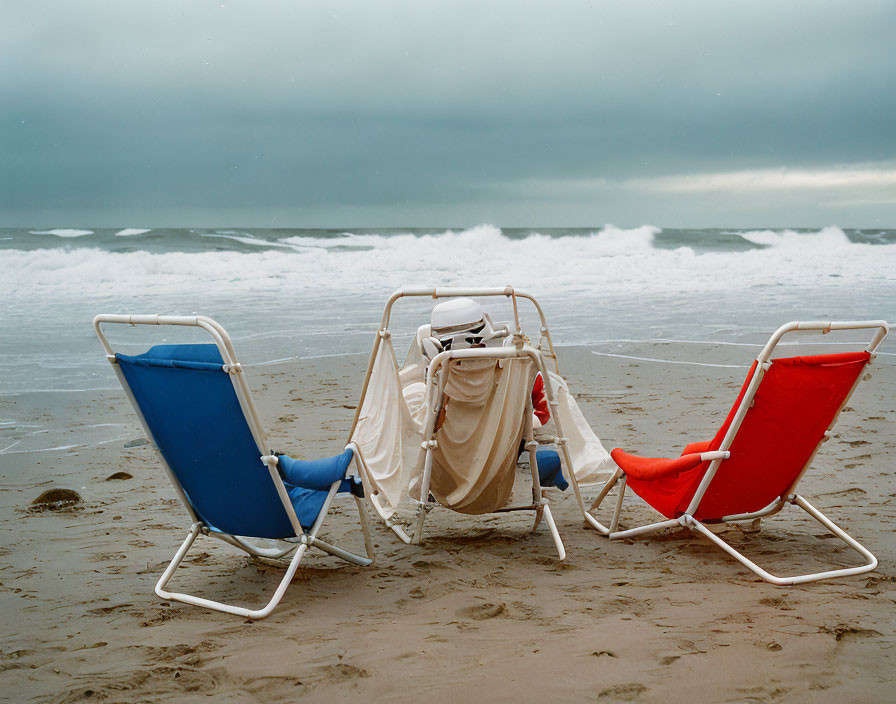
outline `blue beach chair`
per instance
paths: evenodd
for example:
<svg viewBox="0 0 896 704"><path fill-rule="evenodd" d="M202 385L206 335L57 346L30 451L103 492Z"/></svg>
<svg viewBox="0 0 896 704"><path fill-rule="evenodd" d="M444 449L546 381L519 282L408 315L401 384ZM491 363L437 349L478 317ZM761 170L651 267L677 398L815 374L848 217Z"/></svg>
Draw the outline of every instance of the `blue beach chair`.
<svg viewBox="0 0 896 704"><path fill-rule="evenodd" d="M274 454L269 445L227 331L206 316L191 317L98 315L93 325L123 386L180 499L192 520L190 532L156 585L155 592L160 597L256 619L267 617L280 601L306 550L311 546L362 567L374 562L361 481L348 471L355 456L351 448L332 458L307 462ZM293 553L285 574L269 603L257 611L187 594L167 591L166 586L199 534L217 537L257 558L284 559ZM100 326L105 323L195 326L208 331L215 343L158 345L139 355L129 356L114 352ZM357 503L367 558L322 541L317 535L334 499L338 493L350 493ZM252 539L288 541L273 549L254 545Z"/></svg>

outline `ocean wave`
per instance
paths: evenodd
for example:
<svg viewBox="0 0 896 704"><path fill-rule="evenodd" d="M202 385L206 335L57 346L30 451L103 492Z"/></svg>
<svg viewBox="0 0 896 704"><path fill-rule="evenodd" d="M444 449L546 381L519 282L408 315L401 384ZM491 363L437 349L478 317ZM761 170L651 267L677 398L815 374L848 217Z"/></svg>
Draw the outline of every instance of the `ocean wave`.
<svg viewBox="0 0 896 704"><path fill-rule="evenodd" d="M87 300L158 295L224 296L312 291L335 298L364 291L380 293L404 286L514 285L531 291L587 295L591 299L606 295L643 295L798 285L811 287L836 281L842 285L896 281L896 245L851 243L840 228L826 228L812 234L786 230L737 233L758 247L737 251L708 251L689 246L657 246L661 230L650 226L628 229L607 226L588 235L548 235L535 232L523 237L507 237L498 227L483 225L470 229L431 234L341 234L328 237L286 237L274 242L241 234L225 235L258 246L258 251L219 250L198 252L117 252L91 247L27 250L7 249L0 260L0 293L19 300L34 296L64 296Z"/></svg>
<svg viewBox="0 0 896 704"><path fill-rule="evenodd" d="M290 248L290 245L287 243L258 238L248 234L214 233L201 233L201 237L225 239L235 241L244 244L260 247L281 247Z"/></svg>
<svg viewBox="0 0 896 704"><path fill-rule="evenodd" d="M35 235L51 235L59 237L68 238L81 237L94 234L92 230L57 228L59 229L41 230L32 230L28 233Z"/></svg>
<svg viewBox="0 0 896 704"><path fill-rule="evenodd" d="M128 237L141 235L152 231L151 229L129 228L125 228L115 233L116 236L123 237Z"/></svg>
<svg viewBox="0 0 896 704"><path fill-rule="evenodd" d="M501 229L492 225L485 224L462 230L447 230L438 234L394 233L389 235L345 232L339 235L324 237L290 236L278 241L283 244L287 244L301 251L317 248L328 250L418 251L424 254L431 251L459 248L470 250L495 247L517 249L521 246L539 246L549 242L559 243L572 242L592 252L609 256L616 254L632 254L652 248L654 236L662 231L659 227L647 226L631 229L624 229L609 225L585 237L576 235L561 236L542 234L536 231L523 238L508 238Z"/></svg>
<svg viewBox="0 0 896 704"><path fill-rule="evenodd" d="M846 233L838 227L833 226L824 228L818 232L802 233L791 230L776 231L772 230L765 230L733 233L754 244L768 247L785 248L805 248L842 249L853 245Z"/></svg>

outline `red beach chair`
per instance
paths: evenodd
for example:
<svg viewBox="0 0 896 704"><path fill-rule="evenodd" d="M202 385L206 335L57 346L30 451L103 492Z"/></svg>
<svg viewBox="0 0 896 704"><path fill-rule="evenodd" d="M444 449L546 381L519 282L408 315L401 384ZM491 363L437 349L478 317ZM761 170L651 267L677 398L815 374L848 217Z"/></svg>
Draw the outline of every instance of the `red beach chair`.
<svg viewBox="0 0 896 704"><path fill-rule="evenodd" d="M762 578L776 585L788 585L867 572L876 568L878 559L796 492L797 485L821 446L829 437L839 415L859 383L888 330L886 321L789 323L777 330L754 362L735 403L713 440L688 444L679 457L671 459L637 457L617 448L610 453L619 468L600 493L585 516L594 527L611 539L629 537L680 525L701 533ZM799 506L867 560L860 566L780 578L759 567L707 528L705 523L744 521L770 516L781 510L787 502ZM783 335L796 330L849 330L875 329L874 337L864 350L844 353L771 359L772 353ZM628 530L616 530L626 486L668 519ZM617 483L619 488L615 511L609 529L590 516Z"/></svg>

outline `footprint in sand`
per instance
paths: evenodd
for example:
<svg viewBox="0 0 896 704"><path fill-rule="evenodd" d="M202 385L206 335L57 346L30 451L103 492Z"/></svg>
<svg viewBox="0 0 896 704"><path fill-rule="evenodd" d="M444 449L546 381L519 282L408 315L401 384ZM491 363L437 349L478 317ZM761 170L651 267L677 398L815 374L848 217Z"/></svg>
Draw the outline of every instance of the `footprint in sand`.
<svg viewBox="0 0 896 704"><path fill-rule="evenodd" d="M782 610L793 610L793 607L785 599L778 597L767 597L759 600L759 603L764 606L768 606Z"/></svg>
<svg viewBox="0 0 896 704"><path fill-rule="evenodd" d="M361 668L345 663L340 663L321 667L319 671L325 675L329 683L336 682L342 682L357 678L366 678L370 676L369 672Z"/></svg>
<svg viewBox="0 0 896 704"><path fill-rule="evenodd" d="M647 687L639 683L629 683L618 685L605 689L599 693L598 698L610 701L634 701L642 694L647 691Z"/></svg>
<svg viewBox="0 0 896 704"><path fill-rule="evenodd" d="M882 635L878 631L855 626L849 626L841 624L832 628L824 626L820 628L820 632L832 634L838 643L845 642L852 642L858 639Z"/></svg>
<svg viewBox="0 0 896 704"><path fill-rule="evenodd" d="M485 603L462 608L456 611L456 615L462 618L466 618L478 621L499 617L505 617L509 615L507 609L506 604L502 602L499 604Z"/></svg>

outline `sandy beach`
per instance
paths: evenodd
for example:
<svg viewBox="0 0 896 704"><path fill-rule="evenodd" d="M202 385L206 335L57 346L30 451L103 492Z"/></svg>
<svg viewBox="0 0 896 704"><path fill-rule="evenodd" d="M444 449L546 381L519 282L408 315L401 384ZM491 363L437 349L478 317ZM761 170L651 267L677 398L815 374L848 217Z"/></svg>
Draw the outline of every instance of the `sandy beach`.
<svg viewBox="0 0 896 704"><path fill-rule="evenodd" d="M22 702L284 701L493 702L507 701L892 702L896 613L896 503L893 358L881 356L801 486L801 492L878 556L881 566L872 574L784 589L760 581L706 541L685 532L611 543L584 527L571 493L554 494L554 513L569 555L559 563L546 527L531 533L528 514L477 518L441 511L431 513L423 546L403 545L380 523L374 522L377 564L364 569L312 552L274 615L257 623L156 598L152 587L190 525L149 446L120 388L87 395L31 393L3 399L18 422L54 418L65 427L66 444L77 445L91 426L113 415L130 428L128 437L94 447L0 456L0 665L3 700ZM586 348L561 348L561 366L585 414L608 448L619 446L650 456L677 453L686 442L711 438L736 395L752 353L741 348L701 351L703 361L735 367L658 363L594 355ZM308 459L338 453L346 439L366 358L359 354L249 369L249 380L264 422L279 450ZM857 557L792 508L764 523L759 534L728 528L726 538L780 573L856 563ZM279 581L278 569L258 564L221 542L202 538L173 585L214 598L258 605ZM28 513L30 501L50 487L74 488L85 500L76 510ZM360 548L352 503L346 500L328 521L322 534ZM646 505L630 500L623 521L650 517ZM646 346L643 356L675 360L676 349Z"/></svg>

